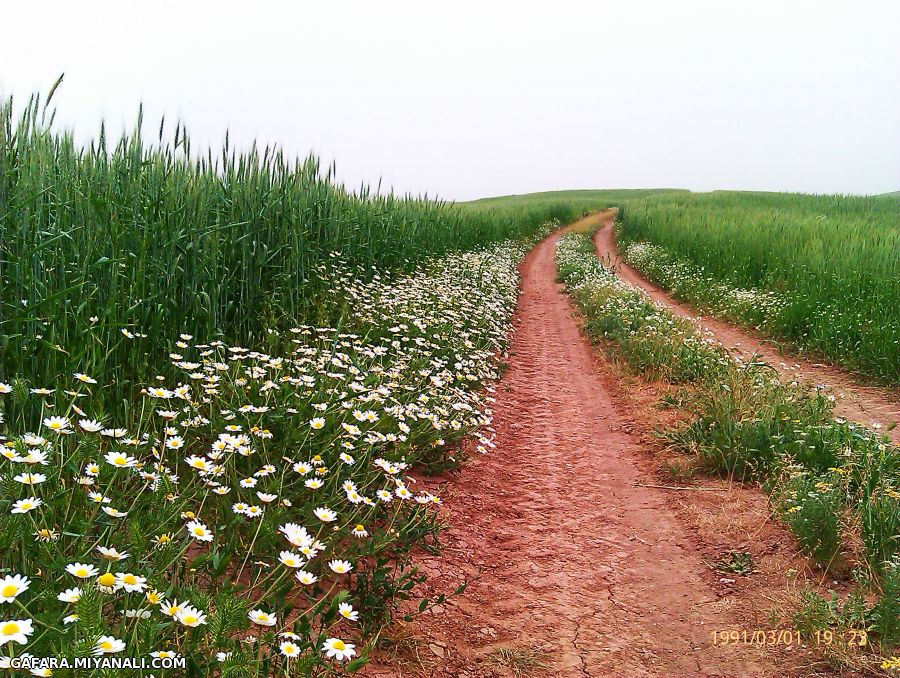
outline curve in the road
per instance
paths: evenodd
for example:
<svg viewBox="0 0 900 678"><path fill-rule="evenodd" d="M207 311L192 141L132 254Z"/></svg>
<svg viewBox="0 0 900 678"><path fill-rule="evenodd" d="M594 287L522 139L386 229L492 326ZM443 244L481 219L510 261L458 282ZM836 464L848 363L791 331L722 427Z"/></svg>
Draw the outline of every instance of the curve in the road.
<svg viewBox="0 0 900 678"><path fill-rule="evenodd" d="M666 307L677 316L696 320L702 329L712 335L730 351L744 359L757 356L779 372L786 379L823 386L835 396L835 415L870 427L874 424L886 428L892 423L900 421L900 394L889 389L862 384L859 377L837 367L803 360L782 353L764 338L724 321L699 314L687 305L679 301L651 282L621 258L615 246L614 211L604 213L605 223L595 236L595 245L598 256L609 264L621 279L643 290L653 301ZM900 426L886 433L895 444L900 444Z"/></svg>

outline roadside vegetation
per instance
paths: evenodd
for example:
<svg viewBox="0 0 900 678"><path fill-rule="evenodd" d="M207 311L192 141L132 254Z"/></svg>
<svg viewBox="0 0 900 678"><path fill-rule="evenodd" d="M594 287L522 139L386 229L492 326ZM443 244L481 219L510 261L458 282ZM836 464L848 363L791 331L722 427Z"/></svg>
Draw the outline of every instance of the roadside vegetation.
<svg viewBox="0 0 900 678"><path fill-rule="evenodd" d="M150 133L140 119L134 131L112 140L102 127L96 139L83 147L52 125L53 110L36 98L18 107L9 99L0 102L0 365L0 381L22 376L36 388L58 383L80 370L104 383L96 395L108 413L128 414L132 397L174 349L173 339L183 332L207 340L258 346L272 330L283 330L301 322L336 325L346 308L322 302L327 283L315 271L338 255L368 280L377 272L383 279L411 271L426 258L532 235L546 221L566 221L578 215L577 207L558 199L528 208L469 207L421 199L345 190L316 159L294 160L275 148L234 149L227 143L217 151L196 149L180 123L169 135Z"/></svg>
<svg viewBox="0 0 900 678"><path fill-rule="evenodd" d="M801 549L822 569L841 576L848 574L856 583L856 592L842 602L824 601L814 590L806 593L809 603L829 612L816 618L821 630L837 627L865 629L886 656L900 641L900 595L900 450L878 432L833 417L830 395L823 392L808 393L801 385L780 382L774 370L759 362L740 363L715 341L701 334L694 325L651 303L642 292L623 282L597 258L590 234L568 234L560 240L557 252L558 275L584 316L586 334L646 378L684 386L678 392L679 406L690 412L690 418L663 433L671 446L695 458L701 469L741 482L758 482L770 493L772 510L796 536Z"/></svg>
<svg viewBox="0 0 900 678"><path fill-rule="evenodd" d="M624 202L617 237L626 259L653 281L702 311L725 317L785 340L797 348L895 385L900 382L900 202L889 196L863 197L737 192L720 192L704 194L670 193Z"/></svg>
<svg viewBox="0 0 900 678"><path fill-rule="evenodd" d="M34 99L15 116L11 100L0 106L0 535L0 663L15 657L184 657L188 667L154 675L228 676L323 675L359 667L401 603L405 614L431 604L417 598L422 576L410 563L413 549L438 549L437 497L416 488L414 474L457 467L467 449L490 448L488 385L497 378L518 289L517 263L532 244L576 209L561 202L528 210L474 209L425 200L344 191L314 160L290 161L274 148L238 153L227 146L198 160L181 125L171 141L148 142L139 129L110 144L103 133L85 149L53 129L49 110Z"/></svg>
<svg viewBox="0 0 900 678"><path fill-rule="evenodd" d="M342 328L302 325L269 335L260 350L180 335L178 346L123 419L103 418L97 393L105 386L83 372L39 390L18 379L0 385L7 413L2 436L0 536L7 547L0 556L0 594L8 604L0 626L0 639L13 657L24 650L38 657L131 656L186 657L188 675L320 675L342 664L357 669L399 602L412 599L422 578L409 563L413 548L438 549L437 497L418 490L408 473L459 465L465 437L482 450L490 446L486 387L499 376L498 354L504 348L518 289L517 263L528 247L514 242L431 259L390 283L359 277L345 260L336 260L319 273L335 297L349 300L354 308Z"/></svg>

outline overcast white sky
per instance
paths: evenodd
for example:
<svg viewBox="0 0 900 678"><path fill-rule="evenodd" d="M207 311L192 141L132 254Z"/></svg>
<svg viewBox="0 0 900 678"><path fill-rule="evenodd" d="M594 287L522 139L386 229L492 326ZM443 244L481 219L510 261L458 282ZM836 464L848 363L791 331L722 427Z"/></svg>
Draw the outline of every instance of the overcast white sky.
<svg viewBox="0 0 900 678"><path fill-rule="evenodd" d="M57 2L6 2L0 53L0 91L22 97L35 90L46 91L61 71L67 74L57 97L58 119L83 138L95 134L101 117L116 131L134 119L139 101L145 104L147 132L156 131L161 113L187 122L196 145L219 144L227 128L238 145L276 142L292 155L314 152L337 163L339 177L351 185L383 179L384 187L457 199L565 188L676 187L871 193L900 190L900 3L896 1L715 0L486 2L303 1Z"/></svg>

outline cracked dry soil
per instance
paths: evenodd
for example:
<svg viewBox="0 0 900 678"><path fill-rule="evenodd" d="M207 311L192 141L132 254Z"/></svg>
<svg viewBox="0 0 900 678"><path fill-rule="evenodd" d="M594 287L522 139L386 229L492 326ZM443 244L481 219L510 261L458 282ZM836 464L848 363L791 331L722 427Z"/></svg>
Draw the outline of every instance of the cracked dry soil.
<svg viewBox="0 0 900 678"><path fill-rule="evenodd" d="M712 647L711 630L736 627L716 603L715 579L703 563L689 535L658 489L633 486L648 479L638 463L642 450L612 398L610 379L580 331L570 304L555 281L554 252L558 234L545 240L528 255L521 267L522 285L507 371L498 387L495 407L496 449L469 462L441 493L451 526L442 539L447 545L440 558L426 559L421 566L446 591L462 578L475 578L463 594L418 619L413 626L414 637L425 638L418 668L369 669L367 676L474 676L513 675L486 662L497 647L540 652L547 667L535 675L570 676L726 676L777 675L772 661L754 648Z"/></svg>

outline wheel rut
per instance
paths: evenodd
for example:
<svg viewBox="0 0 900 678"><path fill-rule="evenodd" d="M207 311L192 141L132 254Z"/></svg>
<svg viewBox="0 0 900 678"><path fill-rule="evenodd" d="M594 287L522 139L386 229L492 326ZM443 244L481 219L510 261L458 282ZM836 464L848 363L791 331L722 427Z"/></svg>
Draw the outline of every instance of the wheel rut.
<svg viewBox="0 0 900 678"><path fill-rule="evenodd" d="M465 592L415 622L415 635L424 638L437 658L429 656L421 675L474 677L512 674L492 667L491 658L501 647L540 655L548 667L537 676L733 676L778 675L772 660L753 648L712 647L711 631L735 626L717 604L715 576L702 561L689 534L658 490L640 486L649 477L640 464L644 451L638 438L623 431L624 417L613 400L610 374L580 332L574 310L555 281L555 234L538 245L521 264L522 286L508 361L509 367L497 388L494 412L496 450L472 460L441 492L449 524L442 555L422 562L422 568L439 583L452 584L465 577L471 580ZM408 671L372 675L417 675Z"/></svg>

